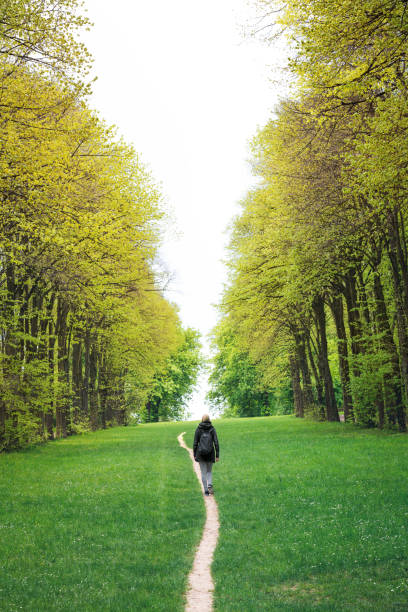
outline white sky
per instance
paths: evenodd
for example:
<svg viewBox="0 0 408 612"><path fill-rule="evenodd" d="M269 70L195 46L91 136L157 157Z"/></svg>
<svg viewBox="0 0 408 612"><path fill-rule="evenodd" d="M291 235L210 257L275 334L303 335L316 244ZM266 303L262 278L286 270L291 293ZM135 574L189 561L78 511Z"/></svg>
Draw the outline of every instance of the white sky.
<svg viewBox="0 0 408 612"><path fill-rule="evenodd" d="M199 329L205 339L216 323L217 314L213 304L218 303L226 273L224 265L227 225L238 210L237 203L254 182L247 162L249 155L248 142L258 127L266 122L277 100L278 90L271 82L271 65L284 64L282 51L243 39L240 28L255 14L251 5L244 0L108 0L84 0L94 28L84 39L95 60L94 65L98 78L90 104L110 123L117 125L125 140L133 144L158 181L175 219L175 227L169 232L161 255L174 276L167 296L179 305L182 324ZM203 378L190 404L191 415L198 419L208 408L203 404L208 382Z"/></svg>

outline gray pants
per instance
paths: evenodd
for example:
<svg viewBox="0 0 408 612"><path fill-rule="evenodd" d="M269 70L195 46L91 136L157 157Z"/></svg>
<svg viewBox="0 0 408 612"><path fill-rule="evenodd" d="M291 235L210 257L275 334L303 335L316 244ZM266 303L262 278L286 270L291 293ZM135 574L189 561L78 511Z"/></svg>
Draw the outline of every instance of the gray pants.
<svg viewBox="0 0 408 612"><path fill-rule="evenodd" d="M212 462L209 462L199 461L199 464L201 472L201 476L204 489L204 491L207 491L209 485L212 485L212 466L213 466Z"/></svg>

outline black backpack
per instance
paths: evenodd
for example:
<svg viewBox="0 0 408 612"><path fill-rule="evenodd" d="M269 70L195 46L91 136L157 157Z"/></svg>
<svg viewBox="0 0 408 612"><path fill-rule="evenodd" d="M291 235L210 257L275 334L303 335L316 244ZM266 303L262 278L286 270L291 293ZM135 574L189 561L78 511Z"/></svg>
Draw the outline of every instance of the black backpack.
<svg viewBox="0 0 408 612"><path fill-rule="evenodd" d="M198 447L198 452L201 458L206 459L210 459L211 455L213 451L213 439L211 431L203 431L201 434Z"/></svg>

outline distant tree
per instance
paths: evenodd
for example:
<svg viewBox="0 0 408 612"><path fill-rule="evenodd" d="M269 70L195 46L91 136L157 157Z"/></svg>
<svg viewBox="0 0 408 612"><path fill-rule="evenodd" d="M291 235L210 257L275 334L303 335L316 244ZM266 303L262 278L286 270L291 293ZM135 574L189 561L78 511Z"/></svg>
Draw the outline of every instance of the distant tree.
<svg viewBox="0 0 408 612"><path fill-rule="evenodd" d="M142 417L147 422L152 422L174 420L182 420L185 416L187 403L191 396L200 371L203 365L199 332L190 328L180 330L180 343L177 349L170 354L165 363L164 368L155 374Z"/></svg>
<svg viewBox="0 0 408 612"><path fill-rule="evenodd" d="M253 417L292 411L291 401L286 401L285 394L286 381L276 388L272 388L266 384L262 373L252 361L248 352L240 347L237 342L237 337L230 325L228 319L224 319L215 330L213 341L213 346L215 353L213 360L213 368L209 380L211 387L207 397L211 404L222 411L223 416Z"/></svg>

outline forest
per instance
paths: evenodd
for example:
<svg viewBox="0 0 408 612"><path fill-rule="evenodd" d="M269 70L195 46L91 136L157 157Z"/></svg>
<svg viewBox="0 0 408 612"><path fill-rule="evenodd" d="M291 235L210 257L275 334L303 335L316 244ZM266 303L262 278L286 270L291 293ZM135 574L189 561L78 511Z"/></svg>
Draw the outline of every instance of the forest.
<svg viewBox="0 0 408 612"><path fill-rule="evenodd" d="M241 203L240 212L232 222L228 258L229 279L219 307L222 316L212 338L215 354L209 397L214 403L222 402L225 415L254 416L288 412L293 408L297 417L307 416L321 420L353 422L367 427L390 428L405 432L408 400L408 248L407 170L408 80L406 61L408 49L408 3L394 0L293 0L287 1L257 0L258 19L252 33L271 45L281 35L288 41L288 59L284 72L289 92L251 142L251 160L256 182Z"/></svg>
<svg viewBox="0 0 408 612"><path fill-rule="evenodd" d="M240 212L231 222L228 255L228 281L219 304L220 320L212 334L213 354L208 400L225 416L262 416L292 413L304 417L406 431L408 396L408 293L407 172L408 87L406 64L408 27L407 4L399 1L303 0L255 0L257 19L250 33L271 47L280 36L286 39L288 59L283 69L288 92L250 142L254 184L240 203ZM0 141L0 451L91 430L135 422L182 419L203 362L198 331L183 327L177 307L165 296L169 273L158 257L168 219L165 198L137 152L89 106L92 59L80 37L91 25L78 0L1 1L0 6Z"/></svg>
<svg viewBox="0 0 408 612"><path fill-rule="evenodd" d="M199 334L193 329L183 329L176 307L164 295L168 274L157 258L167 217L164 198L135 150L129 145L89 107L91 57L80 39L80 33L91 26L88 19L80 14L81 3L76 0L0 1L0 211L0 451L131 421L154 421L181 418L201 365Z"/></svg>

